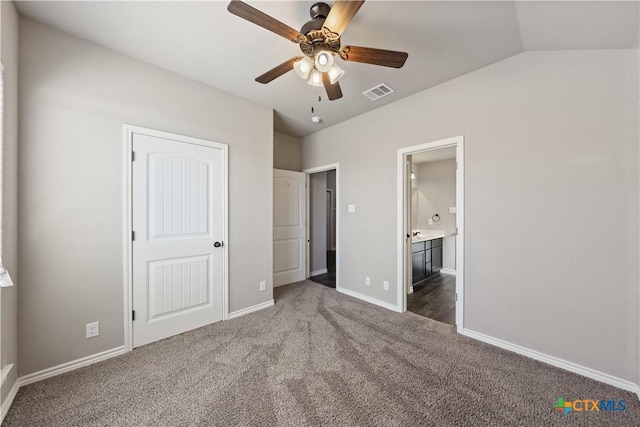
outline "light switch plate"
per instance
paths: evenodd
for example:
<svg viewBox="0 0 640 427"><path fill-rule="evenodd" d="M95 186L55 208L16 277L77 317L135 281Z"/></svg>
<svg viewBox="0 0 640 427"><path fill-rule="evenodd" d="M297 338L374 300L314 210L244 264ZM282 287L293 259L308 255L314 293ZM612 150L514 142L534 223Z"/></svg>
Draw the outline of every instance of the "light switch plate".
<svg viewBox="0 0 640 427"><path fill-rule="evenodd" d="M354 204L349 204L348 207L348 213L355 213L356 209Z"/></svg>

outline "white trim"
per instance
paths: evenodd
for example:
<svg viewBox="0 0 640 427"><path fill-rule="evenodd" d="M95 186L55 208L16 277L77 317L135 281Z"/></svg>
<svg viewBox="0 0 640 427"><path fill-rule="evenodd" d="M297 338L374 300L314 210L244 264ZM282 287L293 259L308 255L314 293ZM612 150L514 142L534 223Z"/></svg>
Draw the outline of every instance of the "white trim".
<svg viewBox="0 0 640 427"><path fill-rule="evenodd" d="M132 163L131 158L132 148L133 130L127 125L123 125L123 131L124 139L123 162L123 224L125 228L123 238L123 264L124 302L124 344L126 351L132 351L133 347L132 292L132 267L133 263L131 246L132 224L132 207L133 203L132 198Z"/></svg>
<svg viewBox="0 0 640 427"><path fill-rule="evenodd" d="M9 272L1 266L1 258L0 260L0 288L7 288L12 287L15 285L13 281L10 276Z"/></svg>
<svg viewBox="0 0 640 427"><path fill-rule="evenodd" d="M306 240L310 242L309 219L310 212L309 205L309 176L310 174L332 170L336 171L336 220L335 224L336 232L335 248L336 254L336 289L340 291L340 207L340 199L341 195L340 186L340 163L333 163L302 170L303 173L307 174L307 186L306 190L307 198L307 233ZM307 245L307 260L309 260L310 249ZM310 268L310 262L307 262L307 272ZM311 277L310 273L307 277Z"/></svg>
<svg viewBox="0 0 640 427"><path fill-rule="evenodd" d="M562 359L549 355L509 342L467 329L463 329L460 333L466 336L483 342L524 356L591 379L631 392L638 393L638 384L587 367Z"/></svg>
<svg viewBox="0 0 640 427"><path fill-rule="evenodd" d="M274 300L272 300L242 309L232 312L228 314L228 320L230 320L254 312L270 307L274 305Z"/></svg>
<svg viewBox="0 0 640 427"><path fill-rule="evenodd" d="M464 314L464 135L398 149L397 154L397 284L397 311L405 313L407 305L406 290L405 284L409 281L405 278L406 270L406 264L409 255L406 250L406 242L405 209L407 203L405 199L406 156L414 153L455 146L457 166L456 177L456 224L458 231L456 238L456 264L457 268L456 275L456 292L457 296L456 309L456 325L458 333L463 330Z"/></svg>
<svg viewBox="0 0 640 427"><path fill-rule="evenodd" d="M441 274L456 276L456 270L441 268L440 271Z"/></svg>
<svg viewBox="0 0 640 427"><path fill-rule="evenodd" d="M175 141L219 149L223 152L223 183L224 193L222 197L224 220L222 241L226 244L222 246L223 291L223 307L222 320L229 320L229 276L228 235L229 213L228 174L228 145L216 142L132 125L123 124L124 141L123 160L124 165L123 194L123 222L124 226L123 239L124 312L124 345L125 351L131 351L133 347L133 324L132 315L133 307L132 294L133 290L132 269L133 264L132 255L132 242L131 238L132 230L132 163L133 135L138 134L167 139Z"/></svg>
<svg viewBox="0 0 640 427"><path fill-rule="evenodd" d="M414 293L414 289L413 285L410 285L408 288L407 294L409 295L413 293Z"/></svg>
<svg viewBox="0 0 640 427"><path fill-rule="evenodd" d="M311 278L310 269L311 262L310 255L311 251L310 242L311 229L310 228L311 223L310 208L311 204L310 199L310 175L305 173L305 279Z"/></svg>
<svg viewBox="0 0 640 427"><path fill-rule="evenodd" d="M316 276L319 275L328 273L328 269L326 268L322 268L324 269L321 269L310 272L310 277Z"/></svg>
<svg viewBox="0 0 640 427"><path fill-rule="evenodd" d="M638 82L637 80L638 86L638 92L637 95L639 100L640 98L640 70L638 73ZM639 389L636 393L637 393L639 400L640 398L640 386ZM638 11L638 17L636 18L640 19L640 7ZM639 355L640 353L640 339L638 340L639 350ZM640 55L637 58L640 66ZM639 123L638 130L640 135L640 121ZM638 362L640 365L640 358L638 358ZM640 243L639 239L636 243L636 244ZM639 36L638 41L640 44L640 38ZM640 238L640 232L637 237Z"/></svg>
<svg viewBox="0 0 640 427"><path fill-rule="evenodd" d="M19 383L20 387L40 381L68 372L99 362L127 353L125 346L120 346L115 348L98 353L78 359L36 372L19 378Z"/></svg>
<svg viewBox="0 0 640 427"><path fill-rule="evenodd" d="M392 311L402 313L400 312L397 305L388 303L384 301L344 288L336 288L337 291L344 294L355 298L387 309Z"/></svg>
<svg viewBox="0 0 640 427"><path fill-rule="evenodd" d="M20 380L21 379L17 379L14 383L11 389L5 399L2 403L0 410L0 424L2 424L6 415L10 408L21 385Z"/></svg>
<svg viewBox="0 0 640 427"><path fill-rule="evenodd" d="M14 364L8 364L3 367L0 371L0 387L2 387L8 377L11 370L14 366Z"/></svg>

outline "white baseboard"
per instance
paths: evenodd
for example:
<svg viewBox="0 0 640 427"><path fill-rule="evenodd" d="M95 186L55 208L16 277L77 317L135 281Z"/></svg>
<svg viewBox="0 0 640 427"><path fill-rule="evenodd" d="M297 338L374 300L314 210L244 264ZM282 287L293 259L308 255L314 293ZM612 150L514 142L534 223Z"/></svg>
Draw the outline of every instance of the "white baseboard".
<svg viewBox="0 0 640 427"><path fill-rule="evenodd" d="M319 275L328 273L328 269L327 268L323 268L323 269L316 270L311 272L310 274L310 278L311 277Z"/></svg>
<svg viewBox="0 0 640 427"><path fill-rule="evenodd" d="M14 364L10 364L5 366L0 370L0 387L3 386L10 373L14 366Z"/></svg>
<svg viewBox="0 0 640 427"><path fill-rule="evenodd" d="M115 348L78 359L33 373L20 377L18 385L23 386L49 378L68 372L75 370L82 367L124 354L126 351L124 346L120 346Z"/></svg>
<svg viewBox="0 0 640 427"><path fill-rule="evenodd" d="M274 305L274 300L272 300L262 303L249 307L229 313L228 320L239 317L244 315L270 307Z"/></svg>
<svg viewBox="0 0 640 427"><path fill-rule="evenodd" d="M468 329L462 329L461 334L469 337L539 361L580 375L625 390L638 394L639 390L638 384L577 364L572 362L542 353L531 349L480 333L472 331Z"/></svg>
<svg viewBox="0 0 640 427"><path fill-rule="evenodd" d="M0 424L2 424L6 415L8 412L11 406L20 387L20 383L19 378L13 385L9 393L4 400L1 405L0 412Z"/></svg>
<svg viewBox="0 0 640 427"><path fill-rule="evenodd" d="M344 294L364 301L393 311L401 313L402 312L397 306L377 299L354 291L340 287L336 287L337 291Z"/></svg>
<svg viewBox="0 0 640 427"><path fill-rule="evenodd" d="M456 270L446 269L445 268L441 268L440 271L441 274L450 275L456 276Z"/></svg>

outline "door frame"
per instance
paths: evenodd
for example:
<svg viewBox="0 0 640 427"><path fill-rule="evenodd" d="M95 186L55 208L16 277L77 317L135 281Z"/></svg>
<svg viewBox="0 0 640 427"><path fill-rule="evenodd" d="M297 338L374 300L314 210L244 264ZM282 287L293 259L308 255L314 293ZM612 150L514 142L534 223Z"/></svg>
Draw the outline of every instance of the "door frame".
<svg viewBox="0 0 640 427"><path fill-rule="evenodd" d="M332 170L336 170L336 217L335 221L336 237L335 243L336 251L336 290L341 289L340 284L340 212L340 192L339 188L340 176L340 171L339 162L301 170L306 174L305 194L306 202L306 240L307 248L306 255L306 272L307 280L310 276L310 202L310 175L315 173L324 172Z"/></svg>
<svg viewBox="0 0 640 427"><path fill-rule="evenodd" d="M207 140L156 130L133 125L123 124L123 131L124 142L123 147L123 259L124 296L123 300L124 314L124 344L126 353L133 350L133 321L132 317L133 305L133 258L132 237L133 229L132 222L133 196L132 191L133 179L132 175L133 157L133 134L138 134L172 140L177 142L198 145L222 150L223 160L223 193L222 197L223 213L223 237L222 256L223 284L222 289L223 307L222 320L228 320L229 310L229 299L228 238L228 145Z"/></svg>
<svg viewBox="0 0 640 427"><path fill-rule="evenodd" d="M397 253L398 308L400 312L407 312L407 282L409 278L407 272L407 266L411 259L406 237L407 223L407 211L409 204L407 197L407 186L411 185L407 178L407 169L406 162L407 156L421 152L455 146L457 167L456 176L456 225L457 229L456 246L456 327L458 333L462 333L464 318L464 135L453 137L399 149L397 155Z"/></svg>

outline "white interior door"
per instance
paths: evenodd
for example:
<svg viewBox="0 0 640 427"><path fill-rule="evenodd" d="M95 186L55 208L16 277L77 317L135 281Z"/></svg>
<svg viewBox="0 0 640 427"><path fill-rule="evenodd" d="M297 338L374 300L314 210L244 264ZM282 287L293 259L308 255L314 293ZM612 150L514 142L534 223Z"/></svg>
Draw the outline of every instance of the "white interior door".
<svg viewBox="0 0 640 427"><path fill-rule="evenodd" d="M274 169L274 203L273 254L274 286L279 286L300 281L306 279L306 268L305 263L306 259L305 198L306 175L303 173L284 170Z"/></svg>
<svg viewBox="0 0 640 427"><path fill-rule="evenodd" d="M132 247L133 271L133 306L135 317L133 324L133 347L139 346L222 320L224 307L224 269L225 249L223 240L226 217L226 146L216 148L135 133L132 144L135 157L132 168L132 221L134 236Z"/></svg>

